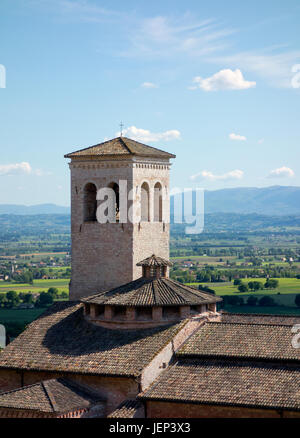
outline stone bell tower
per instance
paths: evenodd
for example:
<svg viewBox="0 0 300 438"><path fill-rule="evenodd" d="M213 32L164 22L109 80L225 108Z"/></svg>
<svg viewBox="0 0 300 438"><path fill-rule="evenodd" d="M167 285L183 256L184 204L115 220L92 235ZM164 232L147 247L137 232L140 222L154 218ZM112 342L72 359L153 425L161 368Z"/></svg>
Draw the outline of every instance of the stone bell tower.
<svg viewBox="0 0 300 438"><path fill-rule="evenodd" d="M176 156L124 137L119 137L66 155L65 158L70 158L71 180L71 230L72 252L72 274L70 284L70 300L75 300L125 284L142 276L142 268L135 265L140 261L154 253L163 258L169 259L169 218L170 214L169 191L169 179L170 159ZM97 219L97 210L103 201L97 199L97 193L104 188L111 188L115 194L115 218L105 223L100 223ZM126 196L130 212L125 219L120 207Z"/></svg>

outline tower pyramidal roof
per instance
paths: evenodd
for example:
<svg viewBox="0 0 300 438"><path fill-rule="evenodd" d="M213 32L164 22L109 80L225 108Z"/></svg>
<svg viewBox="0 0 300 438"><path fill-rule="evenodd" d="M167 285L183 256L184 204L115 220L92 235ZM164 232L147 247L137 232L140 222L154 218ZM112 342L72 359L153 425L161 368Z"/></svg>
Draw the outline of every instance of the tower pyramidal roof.
<svg viewBox="0 0 300 438"><path fill-rule="evenodd" d="M75 158L110 157L121 156L119 157L133 156L137 156L159 158L163 158L167 159L176 157L176 155L171 154L162 150L155 148L125 137L119 137L82 149L76 151L65 155L65 158Z"/></svg>

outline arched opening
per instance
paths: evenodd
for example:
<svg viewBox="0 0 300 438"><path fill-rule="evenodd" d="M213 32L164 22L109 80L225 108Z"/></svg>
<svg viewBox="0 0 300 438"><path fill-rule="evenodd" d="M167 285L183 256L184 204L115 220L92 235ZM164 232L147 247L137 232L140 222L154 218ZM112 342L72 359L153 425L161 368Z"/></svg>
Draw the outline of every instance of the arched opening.
<svg viewBox="0 0 300 438"><path fill-rule="evenodd" d="M156 183L154 187L154 221L157 222L162 222L162 187L160 183Z"/></svg>
<svg viewBox="0 0 300 438"><path fill-rule="evenodd" d="M97 190L96 186L92 183L89 183L85 185L84 190L84 221L87 222L92 222L96 221L97 202L96 198L97 194Z"/></svg>
<svg viewBox="0 0 300 438"><path fill-rule="evenodd" d="M113 182L108 185L109 188L113 189L113 190L115 194L115 216L116 222L119 222L120 216L119 218L120 212L120 208L119 191L119 186L117 183Z"/></svg>
<svg viewBox="0 0 300 438"><path fill-rule="evenodd" d="M141 221L144 222L148 222L150 221L149 200L150 202L149 189L149 185L145 182L144 182L141 187Z"/></svg>

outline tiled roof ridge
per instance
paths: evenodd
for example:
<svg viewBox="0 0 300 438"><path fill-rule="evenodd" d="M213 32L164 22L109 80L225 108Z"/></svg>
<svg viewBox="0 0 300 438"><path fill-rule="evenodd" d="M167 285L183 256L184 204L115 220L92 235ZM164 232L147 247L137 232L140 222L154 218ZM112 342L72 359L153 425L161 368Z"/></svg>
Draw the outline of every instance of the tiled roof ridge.
<svg viewBox="0 0 300 438"><path fill-rule="evenodd" d="M205 354L193 353L176 351L175 353L176 357L181 359L182 357L191 358L207 359L207 360L215 358L216 359L220 359L231 362L234 357L237 360L245 360L250 363L259 361L263 362L274 363L274 361L288 363L299 363L299 359L294 358L290 357L286 357L262 356L248 356L236 354L231 355L219 353Z"/></svg>
<svg viewBox="0 0 300 438"><path fill-rule="evenodd" d="M235 326L233 325L242 326L249 326L257 328L255 327L259 326L268 327L274 326L277 327L281 327L288 328L290 331L290 326L285 325L277 323L266 323L258 324L260 323L241 322L232 322L224 321L220 320L222 321L208 321L209 324L216 324L220 325L223 324L230 325Z"/></svg>
<svg viewBox="0 0 300 438"><path fill-rule="evenodd" d="M100 146L106 145L110 143L117 142L119 147L123 147L126 151L125 155L143 156L147 157L149 153L150 153L149 157L154 156L153 152L156 152L156 155L165 158L175 158L175 155L160 149L150 146L127 137L120 136L83 148L82 148L64 155L64 158L72 158L78 156L85 157L91 154L85 154L83 153L92 149L102 147ZM107 153L106 156L114 156L123 155L122 153ZM140 150L134 150L134 145L144 148ZM147 155L147 149L152 151L152 154L149 151ZM133 145L131 148L130 141Z"/></svg>
<svg viewBox="0 0 300 438"><path fill-rule="evenodd" d="M150 397L139 395L136 397L141 400L162 401L167 401L165 402L171 401L175 403L186 403L200 405L210 405L221 406L240 407L256 409L277 410L300 411L300 408L296 408L292 406L291 407L287 406L288 407L278 405L270 406L265 404L261 404L241 403L243 402L238 403L226 401L219 402L215 401L200 401L181 398L176 399L172 397Z"/></svg>
<svg viewBox="0 0 300 438"><path fill-rule="evenodd" d="M277 359L271 359L267 361L263 359L259 358L253 358L252 357L253 361L245 357L240 358L235 356L227 357L219 357L209 356L203 358L199 356L195 357L181 355L175 359L178 361L171 365L174 366L184 366L184 365L197 367L202 366L208 366L213 365L222 368L223 366L235 368L237 367L252 368L257 368L276 369L288 371L296 371L300 373L299 367L293 364L296 368L291 367L290 364Z"/></svg>
<svg viewBox="0 0 300 438"><path fill-rule="evenodd" d="M37 382L26 386L13 389L6 391L4 391L0 392L0 398L3 395L9 394L20 391L21 390L26 388L27 389L34 387L42 386L41 385L42 382Z"/></svg>
<svg viewBox="0 0 300 438"><path fill-rule="evenodd" d="M133 141L138 144L142 146L147 146L147 147L159 152L165 153L167 152L163 150L152 146L147 145L136 140L132 139L131 139L127 137L122 136L121 139L124 139L125 137L126 140Z"/></svg>
<svg viewBox="0 0 300 438"><path fill-rule="evenodd" d="M298 317L300 320L300 314L276 314L250 313L245 313L227 312L223 312L221 313L227 316L231 316L231 315L235 316L258 317L279 317L284 318L288 317L289 318L293 318Z"/></svg>
<svg viewBox="0 0 300 438"><path fill-rule="evenodd" d="M124 140L125 139L121 136L117 138L121 139L120 140L120 141L123 145L128 151L130 154L134 154L130 148L126 143Z"/></svg>
<svg viewBox="0 0 300 438"><path fill-rule="evenodd" d="M99 144L103 145L108 143L112 140L114 139L109 139L111 140L107 140L103 142L93 145L80 149L77 150L70 153L65 154L64 157L64 158L68 158L70 155L75 154L79 152L82 152L92 148L101 145ZM118 137L114 138L116 139L120 138Z"/></svg>
<svg viewBox="0 0 300 438"><path fill-rule="evenodd" d="M59 409L55 399L49 386L49 382L52 380L46 380L48 381L43 381L42 380L41 385L49 401L49 403L54 413L59 411Z"/></svg>
<svg viewBox="0 0 300 438"><path fill-rule="evenodd" d="M219 297L208 292L197 289L196 288L192 286L188 286L184 284L170 278L166 279L170 281L170 282L175 284L186 290L191 293L197 296L199 292L204 295L208 298L210 298L214 301L219 301L223 300Z"/></svg>

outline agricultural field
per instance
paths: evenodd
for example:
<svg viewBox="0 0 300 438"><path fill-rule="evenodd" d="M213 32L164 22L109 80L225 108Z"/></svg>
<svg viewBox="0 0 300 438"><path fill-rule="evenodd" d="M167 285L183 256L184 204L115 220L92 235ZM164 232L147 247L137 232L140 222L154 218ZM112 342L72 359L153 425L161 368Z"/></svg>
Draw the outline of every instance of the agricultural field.
<svg viewBox="0 0 300 438"><path fill-rule="evenodd" d="M59 293L64 292L62 291L68 292L69 284L69 279L49 279L45 280L33 280L33 284L18 283L14 283L0 282L0 292L7 292L13 290L19 293L23 292L30 293L28 292L34 293L47 292L50 287L54 287L58 289Z"/></svg>
<svg viewBox="0 0 300 438"><path fill-rule="evenodd" d="M205 285L216 291L216 295L233 295L244 296L249 295L253 296L270 295L294 295L300 293L300 279L294 278L278 278L279 284L278 288L274 289L265 289L253 292L249 292L245 293L238 291L238 287L233 284L233 282L215 283L209 283ZM251 281L259 281L264 284L267 280L264 278L249 278L247 279L242 279L243 283L247 284ZM190 285L197 287L201 284L204 285L203 283L190 283Z"/></svg>

